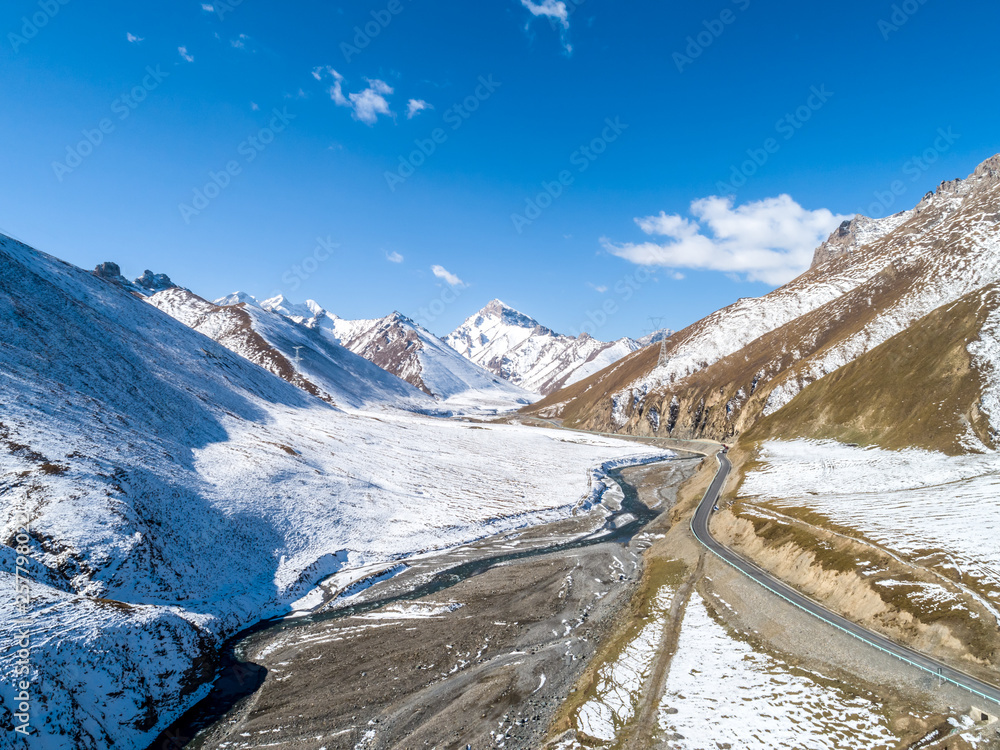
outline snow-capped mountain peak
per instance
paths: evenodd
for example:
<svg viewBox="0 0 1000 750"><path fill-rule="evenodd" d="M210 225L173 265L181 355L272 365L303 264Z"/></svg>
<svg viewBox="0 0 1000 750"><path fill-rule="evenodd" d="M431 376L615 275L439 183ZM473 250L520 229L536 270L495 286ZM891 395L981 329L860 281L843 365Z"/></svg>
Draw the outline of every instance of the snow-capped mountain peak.
<svg viewBox="0 0 1000 750"><path fill-rule="evenodd" d="M308 300L302 304L293 303L282 294L260 302L260 306L265 309L279 314L299 322L306 321L323 315L325 311L323 307L313 300Z"/></svg>
<svg viewBox="0 0 1000 750"><path fill-rule="evenodd" d="M577 338L561 335L495 298L446 338L447 343L465 357L505 379L529 390L544 394L578 381L610 365L640 346L627 338L607 345L585 334Z"/></svg>
<svg viewBox="0 0 1000 750"><path fill-rule="evenodd" d="M475 317L479 320L495 319L507 325L511 325L530 330L539 329L553 333L553 332L541 325L534 319L510 306L498 299L494 299L483 308Z"/></svg>
<svg viewBox="0 0 1000 750"><path fill-rule="evenodd" d="M373 320L349 321L338 318L324 320L319 326L347 349L367 359L434 397L465 406L474 402L498 408L527 404L532 400L530 393L500 378L462 356L443 341L400 312L396 311L384 318Z"/></svg>
<svg viewBox="0 0 1000 750"><path fill-rule="evenodd" d="M224 297L214 300L214 304L221 307L238 305L239 304L245 304L257 307L261 307L259 301L253 296L241 291L236 291Z"/></svg>

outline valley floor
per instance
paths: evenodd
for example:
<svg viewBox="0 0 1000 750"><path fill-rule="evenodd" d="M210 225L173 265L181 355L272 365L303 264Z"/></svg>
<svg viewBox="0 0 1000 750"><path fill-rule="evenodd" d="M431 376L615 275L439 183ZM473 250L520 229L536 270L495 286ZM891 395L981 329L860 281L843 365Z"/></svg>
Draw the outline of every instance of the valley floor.
<svg viewBox="0 0 1000 750"><path fill-rule="evenodd" d="M640 553L654 540L645 530L632 537L535 556L529 552L595 534L607 534L604 513L595 513L498 536L446 553L411 560L381 576L368 571L378 582L367 588L349 587L333 607L364 607L365 601L392 599L432 579L435 574L484 558L515 554L527 556L500 563L433 594L399 600L372 610L270 631L251 637L242 648L247 658L268 670L263 686L191 745L200 748L254 748L284 746L299 748L487 747L536 748L543 743L551 718L630 598L641 569ZM625 471L653 477L662 490L654 503L660 511L671 506L678 487L694 472L698 460L681 459ZM613 488L607 492L603 503L619 513L610 522L611 532L632 519L622 493Z"/></svg>
<svg viewBox="0 0 1000 750"><path fill-rule="evenodd" d="M255 636L246 643L246 657L268 669L264 685L194 744L200 748L301 748L486 747L576 750L586 748L662 748L672 750L769 750L773 748L829 750L992 750L1000 744L972 725L968 695L828 627L778 599L703 550L691 535L686 521L714 473L715 460L670 462L622 470L621 477L636 489L638 500L661 512L635 538L506 562L436 593L345 617ZM336 606L393 597L459 563L516 550L523 551L596 530L591 516L502 535L441 555L414 560L367 588L355 585ZM614 509L614 490L606 501Z"/></svg>

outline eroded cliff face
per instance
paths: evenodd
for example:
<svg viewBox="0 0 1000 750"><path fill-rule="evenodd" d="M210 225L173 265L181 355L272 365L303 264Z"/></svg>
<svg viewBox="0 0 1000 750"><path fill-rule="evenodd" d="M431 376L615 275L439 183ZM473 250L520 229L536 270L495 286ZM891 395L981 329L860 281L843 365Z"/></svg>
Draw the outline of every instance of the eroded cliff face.
<svg viewBox="0 0 1000 750"><path fill-rule="evenodd" d="M894 583L940 581L929 572L897 560L873 547L808 524L777 519L738 504L731 510L723 510L713 517L711 531L717 539L828 608L876 632L947 661L969 671L988 673L996 668L997 642L995 630L987 624L994 618L972 598L955 593L962 606L948 609L885 593L895 590L876 587L879 580ZM882 573L865 577L855 571L875 561Z"/></svg>

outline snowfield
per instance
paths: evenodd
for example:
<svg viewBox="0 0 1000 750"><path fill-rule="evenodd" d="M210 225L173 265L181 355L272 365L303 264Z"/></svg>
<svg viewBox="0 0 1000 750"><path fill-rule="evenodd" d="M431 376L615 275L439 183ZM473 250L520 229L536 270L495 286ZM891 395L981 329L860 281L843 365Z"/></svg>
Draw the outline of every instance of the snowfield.
<svg viewBox="0 0 1000 750"><path fill-rule="evenodd" d="M734 637L710 615L704 600L694 592L684 610L677 650L670 662L665 690L658 704L657 723L663 745L676 750L700 750L729 747L741 750L807 749L812 750L889 750L898 744L874 702L844 693L822 676L791 666ZM627 735L634 738L635 713L649 682L675 591L666 585L657 592L651 620L641 628L613 662L601 666L594 695L581 706L572 719L578 735L557 746L565 750L581 750L586 747L616 748Z"/></svg>
<svg viewBox="0 0 1000 750"><path fill-rule="evenodd" d="M875 702L846 694L819 676L788 665L730 636L709 614L704 602L696 592L688 603L676 654L672 661L664 697L660 702L659 727L676 750L732 747L741 750L888 750L897 746L899 741L889 730Z"/></svg>
<svg viewBox="0 0 1000 750"><path fill-rule="evenodd" d="M342 411L292 386L111 283L0 236L0 493L3 497L0 585L10 594L0 599L0 669L11 676L16 661L15 536L28 516L31 725L39 745L48 748L141 748L204 693L221 641L254 621L290 610L320 579L335 572L404 557L577 512L600 500L608 467L668 456L631 443L516 426L482 425L432 419L380 406L378 412ZM12 683L6 679L0 689L5 710L14 703ZM16 735L3 732L0 747L14 747ZM365 384L341 383L354 392Z"/></svg>
<svg viewBox="0 0 1000 750"><path fill-rule="evenodd" d="M913 559L931 557L946 552L966 577L974 578L995 607L1000 604L1000 454L992 453L953 457L923 450L887 451L875 448L855 448L831 441L767 441L760 452L761 470L749 472L740 491L741 497L766 502L776 508L807 508L823 514L835 524L858 530L867 538L893 552Z"/></svg>
<svg viewBox="0 0 1000 750"><path fill-rule="evenodd" d="M661 644L665 621L674 597L674 589L664 585L657 593L652 609L655 615L624 648L616 660L601 667L599 673L599 682L595 690L595 695L578 710L575 722L576 728L588 737L607 743L614 743L629 722L635 718L636 707L641 699L643 689L651 673L657 652Z"/></svg>

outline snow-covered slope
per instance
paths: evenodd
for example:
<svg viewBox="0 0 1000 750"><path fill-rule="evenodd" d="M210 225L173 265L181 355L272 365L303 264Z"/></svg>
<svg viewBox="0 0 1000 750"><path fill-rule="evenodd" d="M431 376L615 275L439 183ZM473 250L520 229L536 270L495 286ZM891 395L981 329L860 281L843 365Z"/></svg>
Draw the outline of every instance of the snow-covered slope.
<svg viewBox="0 0 1000 750"><path fill-rule="evenodd" d="M431 333L397 312L377 321L338 321L333 328L343 346L428 393L447 402L468 404L479 403L508 409L531 403L537 396L502 379L463 357Z"/></svg>
<svg viewBox="0 0 1000 750"><path fill-rule="evenodd" d="M443 403L443 408L459 411L509 411L531 403L538 396L496 376L463 357L431 333L396 311L382 319L364 320L347 320L330 312L313 300L297 305L281 295L259 303L251 296L240 291L216 301L219 305L245 303L247 307L281 316L288 324L313 332L314 337L322 334L331 345L342 347Z"/></svg>
<svg viewBox="0 0 1000 750"><path fill-rule="evenodd" d="M944 183L913 209L883 220L857 219L838 229L817 253L815 266L789 284L759 299L743 299L672 336L667 345L669 360L661 367L650 348L633 354L595 377L537 404L540 414L568 418L571 423L632 432L666 432L679 436L709 436L724 439L748 429L755 421L788 405L803 389L914 327L932 313L1000 280L1000 154L982 163L968 179ZM967 357L955 367L967 367Z"/></svg>
<svg viewBox="0 0 1000 750"><path fill-rule="evenodd" d="M558 334L498 300L493 300L478 313L470 318L446 338L446 342L465 357L509 381L534 392L546 394L590 376L640 348L637 342L627 338L611 343L600 342L586 334L576 338Z"/></svg>
<svg viewBox="0 0 1000 750"><path fill-rule="evenodd" d="M312 394L337 405L361 408L378 406L414 410L427 410L436 407L433 400L393 375L342 347L318 330L246 301L228 306L214 305L186 290L172 289L151 296L149 302L191 328L210 337L240 355Z"/></svg>
<svg viewBox="0 0 1000 750"><path fill-rule="evenodd" d="M571 512L598 496L602 464L642 460L643 449L633 444L513 426L476 426L397 412L345 413L284 381L104 279L0 236L0 494L3 498L0 579L13 592L18 532L26 534L31 649L25 679L30 682L32 742L47 748L141 748L204 692L221 640L261 617L283 611L320 577L341 568L388 560ZM0 638L9 645L20 631L12 596L0 600ZM0 670L11 675L18 655L10 647L0 652ZM3 705L14 705L12 682L0 683ZM15 735L7 731L0 746L13 748Z"/></svg>

